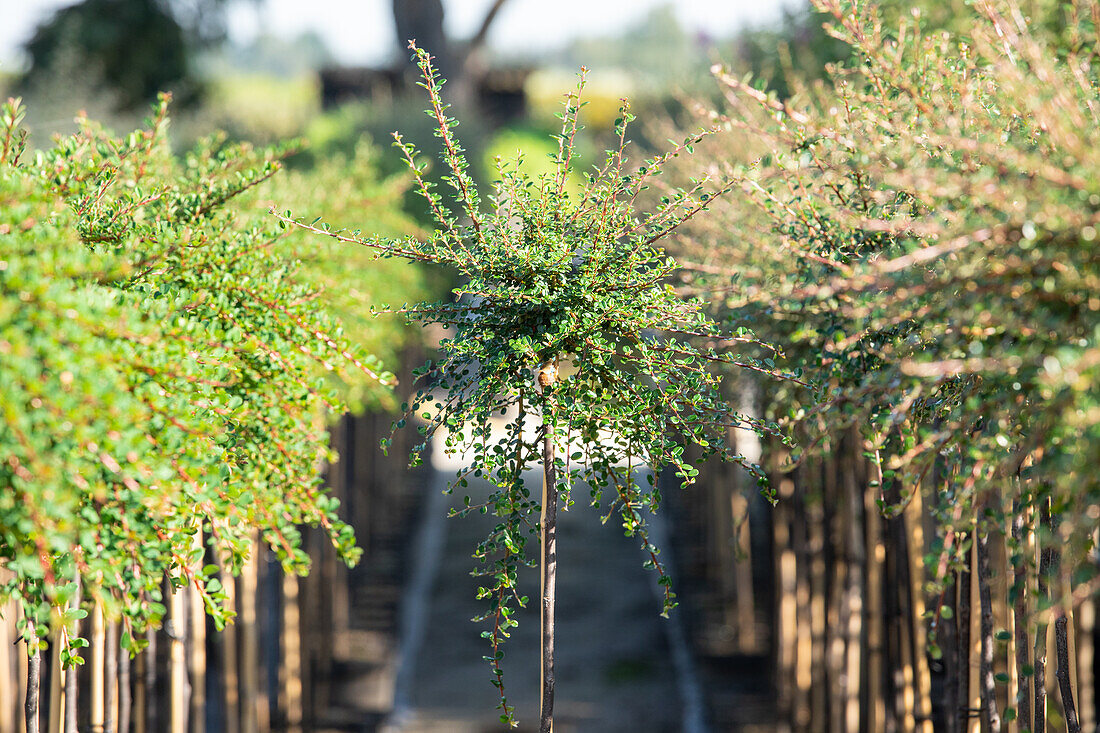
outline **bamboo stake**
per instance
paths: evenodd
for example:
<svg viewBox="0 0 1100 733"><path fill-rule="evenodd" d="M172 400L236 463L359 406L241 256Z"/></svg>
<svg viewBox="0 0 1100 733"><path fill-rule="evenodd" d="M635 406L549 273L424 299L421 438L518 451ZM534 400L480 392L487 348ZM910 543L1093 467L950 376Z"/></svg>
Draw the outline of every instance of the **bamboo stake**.
<svg viewBox="0 0 1100 733"><path fill-rule="evenodd" d="M980 603L980 679L981 704L980 722L982 733L1000 733L1001 723L996 698L996 691L993 665L994 661L993 612L990 585L990 572L989 541L990 525L980 514L975 532L978 569L978 587ZM985 509L992 505L988 497L982 505Z"/></svg>
<svg viewBox="0 0 1100 733"><path fill-rule="evenodd" d="M754 586L752 577L751 526L749 519L749 501L736 485L730 497L730 511L736 535L736 543L733 564L735 588L734 599L736 610L736 626L738 637L738 647L741 652L751 654L757 651L759 638L756 632Z"/></svg>
<svg viewBox="0 0 1100 733"><path fill-rule="evenodd" d="M866 539L868 549L867 570L867 688L868 712L864 730L874 733L884 730L885 722L885 664L882 653L886 647L885 613L883 608L884 592L883 576L886 559L886 550L883 534L883 521L877 502L884 488L880 460L875 460L877 489L869 480L863 493Z"/></svg>
<svg viewBox="0 0 1100 733"><path fill-rule="evenodd" d="M781 716L790 716L794 712L792 704L794 697L792 687L795 669L795 643L797 628L796 579L797 560L791 545L791 501L794 491L794 484L790 476L783 476L778 483L779 501L773 511L773 542L776 565L776 581L778 624L776 632L776 660L778 703Z"/></svg>
<svg viewBox="0 0 1100 733"><path fill-rule="evenodd" d="M543 477L542 508L540 522L542 547L541 578L541 637L542 643L540 723L540 733L553 733L553 711L555 688L555 648L556 554L556 518L558 498L556 480L554 436L544 414L543 421ZM557 363L549 362L540 369L538 381L549 398L557 377Z"/></svg>
<svg viewBox="0 0 1100 733"><path fill-rule="evenodd" d="M188 717L190 724L190 733L205 733L206 691L206 616L203 600L197 589L188 585L185 600L188 604L188 631L186 643L187 648L190 701ZM203 533L199 530L194 537L194 545L197 551L203 550Z"/></svg>
<svg viewBox="0 0 1100 733"><path fill-rule="evenodd" d="M28 658L26 678L26 690L24 708L26 733L39 733L39 695L41 657L34 621L28 620Z"/></svg>
<svg viewBox="0 0 1100 733"><path fill-rule="evenodd" d="M241 698L243 702L241 706L241 733L258 733L258 724L257 713L260 702L258 679L259 656L257 647L256 614L256 600L260 546L258 536L254 534L252 538L252 548L242 569L239 582L241 656L239 661Z"/></svg>
<svg viewBox="0 0 1100 733"><path fill-rule="evenodd" d="M169 636L169 730L173 733L187 733L189 701L187 686L186 640L187 628L185 613L184 590L172 588L169 603L169 621L170 625Z"/></svg>
<svg viewBox="0 0 1100 733"><path fill-rule="evenodd" d="M1059 686L1065 721L1067 726L1067 733L1082 733L1075 705L1070 674L1067 618L1063 610L1058 610L1054 623L1057 660L1056 675Z"/></svg>
<svg viewBox="0 0 1100 733"><path fill-rule="evenodd" d="M64 673L61 667L60 646L60 634L55 632L52 637L50 644L49 700L49 704L47 728L48 733L62 733L64 722L63 697Z"/></svg>
<svg viewBox="0 0 1100 733"><path fill-rule="evenodd" d="M104 668L105 672L105 704L104 733L116 733L118 702L117 698L118 686L118 624L114 620L106 623L105 660Z"/></svg>
<svg viewBox="0 0 1100 733"><path fill-rule="evenodd" d="M1016 678L1016 704L1017 720L1021 722L1021 730L1030 730L1032 718L1031 703L1031 676L1025 673L1030 665L1030 645L1028 606L1028 578L1027 565L1024 559L1030 533L1026 516L1026 509L1017 498L1013 504L1012 537L1015 548L1013 565L1014 565L1013 610Z"/></svg>
<svg viewBox="0 0 1100 733"><path fill-rule="evenodd" d="M809 620L812 611L810 605L811 599L809 569L809 555L807 547L807 525L806 498L804 490L795 504L796 515L793 530L796 563L795 584L796 623L795 630L795 689L794 718L796 729L804 731L808 728L814 713L811 707L812 671L812 629ZM805 488L806 482L799 477L799 484Z"/></svg>
<svg viewBox="0 0 1100 733"><path fill-rule="evenodd" d="M96 601L92 613L92 624L90 644L91 652L90 681L90 725L93 732L97 733L105 728L105 623L102 602Z"/></svg>
<svg viewBox="0 0 1100 733"><path fill-rule="evenodd" d="M1076 629L1078 683L1082 729L1086 731L1094 731L1097 725L1095 707L1096 703L1095 688L1096 680L1093 669L1095 652L1094 639L1096 612L1096 605L1094 600L1090 598L1081 603L1075 615L1078 623Z"/></svg>
<svg viewBox="0 0 1100 733"><path fill-rule="evenodd" d="M219 636L221 642L225 701L225 733L241 733L241 713L239 695L238 628L237 623L229 622ZM223 566L221 577L227 608L237 612L237 579Z"/></svg>
<svg viewBox="0 0 1100 733"><path fill-rule="evenodd" d="M831 541L837 552L834 562L827 632L829 636L828 647L828 661L830 693L829 731L839 731L844 729L844 688L841 681L845 653L844 614L844 603L848 566L843 553L844 537L843 517L839 483L839 467L834 445L830 444L825 453L831 457L826 460L825 481L825 494L834 510L831 519Z"/></svg>
<svg viewBox="0 0 1100 733"><path fill-rule="evenodd" d="M858 451L858 442L846 441L842 458L844 490L847 501L849 534L848 539L848 584L846 592L846 679L845 730L854 731L860 728L860 689L862 653L862 628L864 585L864 569L866 562L866 551L862 534L862 498L856 482L854 461Z"/></svg>
<svg viewBox="0 0 1100 733"><path fill-rule="evenodd" d="M828 573L825 552L825 528L826 518L823 496L813 503L807 519L809 534L809 568L811 580L811 604L809 620L812 638L812 663L817 683L812 688L812 703L814 712L811 723L813 733L826 733L829 717L829 695L828 686L822 682L828 678L827 665L827 620L828 606L827 595ZM824 463L815 459L811 474L819 485Z"/></svg>
<svg viewBox="0 0 1100 733"><path fill-rule="evenodd" d="M16 708L18 696L15 692L19 685L16 673L16 654L20 653L15 646L17 641L14 625L17 610L13 602L0 606L0 690L4 694L0 694L0 733L16 733L18 714ZM1 576L0 580L7 580Z"/></svg>
<svg viewBox="0 0 1100 733"><path fill-rule="evenodd" d="M132 681L131 676L132 660L129 650L124 649L119 651L119 683L118 706L118 727L119 733L130 733L132 702Z"/></svg>
<svg viewBox="0 0 1100 733"><path fill-rule="evenodd" d="M302 663L300 629L299 580L298 576L292 573L284 573L282 585L283 601L282 634L282 663L280 667L281 687L283 694L283 709L285 713L286 729L287 733L300 733L302 729L302 682L300 674Z"/></svg>
<svg viewBox="0 0 1100 733"><path fill-rule="evenodd" d="M925 733L932 733L931 707L931 673L925 651L927 647L927 633L924 620L925 614L924 582L922 568L924 549L923 506L922 487L918 485L913 488L914 493L903 512L903 520L909 545L907 554L911 611L909 617L913 647L916 730Z"/></svg>
<svg viewBox="0 0 1100 733"><path fill-rule="evenodd" d="M915 673L913 630L911 620L913 613L909 574L909 555L911 554L904 519L899 516L892 521L894 544L895 577L891 592L896 599L895 615L896 651L895 687L896 715L902 723L902 731L915 731L917 725L916 717Z"/></svg>

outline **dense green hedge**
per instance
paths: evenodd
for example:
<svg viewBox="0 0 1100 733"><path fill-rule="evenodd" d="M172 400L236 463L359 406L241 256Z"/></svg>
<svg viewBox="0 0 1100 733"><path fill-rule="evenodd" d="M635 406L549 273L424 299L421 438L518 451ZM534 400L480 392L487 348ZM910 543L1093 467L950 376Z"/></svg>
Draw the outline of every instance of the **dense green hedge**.
<svg viewBox="0 0 1100 733"><path fill-rule="evenodd" d="M254 205L238 212L233 200L275 174L283 150L260 151L212 138L180 158L172 156L167 141L167 99L162 99L147 127L120 139L83 120L79 133L40 153L23 150L19 102L4 104L0 141L0 566L9 571L0 587L0 601L14 597L23 607L22 634L30 643L82 612L72 601L80 576L85 601L96 599L125 624L124 645L139 644L138 630L163 618L162 582L195 585L219 626L231 613L222 604L220 570L239 568L257 530L290 571L304 572L309 562L300 545L299 524L324 526L342 558L353 563L360 553L321 484L319 468L330 455L323 413L342 410L347 387L383 385L393 379L344 332L336 298L323 292L322 266L295 261L284 233ZM66 638L65 657L82 642Z"/></svg>

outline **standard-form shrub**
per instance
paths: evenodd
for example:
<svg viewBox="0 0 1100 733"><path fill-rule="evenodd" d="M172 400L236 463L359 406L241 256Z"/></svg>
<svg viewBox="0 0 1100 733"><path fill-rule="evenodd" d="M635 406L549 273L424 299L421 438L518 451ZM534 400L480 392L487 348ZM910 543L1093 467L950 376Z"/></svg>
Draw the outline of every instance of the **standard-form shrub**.
<svg viewBox="0 0 1100 733"><path fill-rule="evenodd" d="M796 374L779 374L770 361L771 348L746 330L727 335L702 313L699 302L684 301L668 283L676 264L656 244L730 189L706 177L663 199L653 212L639 209L639 196L673 156L687 155L705 132L692 136L672 151L634 166L627 161L626 130L633 117L625 106L616 124L618 141L601 166L585 174L579 193L567 186L580 107L579 91L567 96L551 172L531 177L519 163L501 163L492 195L484 199L473 183L429 55L411 45L417 56L441 145L446 198L426 179L415 149L394 134L437 224L428 239L369 237L297 221L287 212L281 220L381 254L455 268L462 280L454 301L397 308L419 322L438 323L454 333L441 344L441 359L420 372L428 380L408 410L419 418L425 442L435 438L468 463L451 487L466 488L470 475L488 480L493 489L484 504L472 505L468 496L460 514L481 510L500 520L475 551L483 584L477 595L490 603L484 616L493 684L499 688L502 720L516 724L503 689L502 645L515 623L513 609L528 602L515 590L519 567L540 562L542 567L543 663L542 731L553 725L554 653L555 519L559 495L569 507L576 482L590 486L590 502L608 518L618 511L626 534L638 538L665 591L664 614L676 604L669 577L646 531L646 515L659 507L660 495L652 481L639 483L635 467L672 468L687 485L698 473L683 457L687 442L757 470L722 444L729 426L774 432L775 428L736 413L721 399L712 367L719 363L800 381ZM533 496L522 475L541 460L545 478L542 497ZM530 536L541 532L541 557L531 550ZM537 422L535 435L524 431Z"/></svg>

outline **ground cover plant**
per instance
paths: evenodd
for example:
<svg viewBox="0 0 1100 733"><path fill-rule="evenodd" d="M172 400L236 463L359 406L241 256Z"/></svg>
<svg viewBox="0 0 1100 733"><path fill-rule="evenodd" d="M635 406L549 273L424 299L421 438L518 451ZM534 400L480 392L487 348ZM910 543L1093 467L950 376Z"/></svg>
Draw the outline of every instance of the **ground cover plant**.
<svg viewBox="0 0 1100 733"><path fill-rule="evenodd" d="M567 96L551 172L529 176L520 162L501 161L493 194L484 200L472 181L429 54L410 44L421 70L441 146L445 197L427 180L416 150L394 134L438 227L429 239L373 237L295 219L290 212L278 215L282 221L390 256L454 268L462 279L453 300L384 310L406 314L415 321L440 324L454 334L442 341L440 358L419 373L426 381L407 410L422 419L423 450L437 433L449 451L469 461L451 486L464 489L470 476L487 479L494 489L485 503L473 506L468 496L460 513L490 512L500 521L476 549L489 629L485 631L493 682L499 689L502 721L517 724L504 691L502 661L515 607L529 602L515 590L521 566L541 565L542 667L541 730L549 731L553 723L554 668L555 530L558 505L573 505L572 487L581 482L590 488L589 502L607 519L619 513L625 533L639 541L664 590L664 614L677 605L670 577L648 535L645 516L659 508L661 496L653 481L639 483L638 467L671 468L686 486L699 472L683 457L686 443L741 464L764 481L758 470L722 442L730 427L775 433L775 428L736 412L721 398L713 365L722 364L799 382L798 375L778 372L771 360L774 350L746 329L727 335L703 314L699 303L681 299L668 283L676 265L656 244L730 189L723 182L704 177L645 211L638 205L650 180L675 156L689 155L705 130L665 153L635 166L628 161L626 131L633 117L625 105L616 124L617 141L602 165L585 174L580 192L568 186L582 87ZM523 473L540 462L545 476L541 498L525 484ZM505 428L493 428L494 416L505 416ZM538 425L533 437L524 430L532 422ZM531 537L540 534L538 555Z"/></svg>
<svg viewBox="0 0 1100 733"><path fill-rule="evenodd" d="M330 456L323 411L343 412L341 393L326 375L337 372L347 384L391 382L392 377L347 338L297 263L279 254L280 231L268 217L241 217L231 201L275 174L285 150L257 150L213 137L179 159L172 155L166 138L168 99L163 97L145 128L119 139L88 120L80 120L80 132L39 153L25 151L19 100L6 102L0 118L0 563L0 601L16 600L21 612L19 629L31 658L26 711L28 731L37 730L38 659L48 635L61 645L64 665L80 664L85 639L75 627L93 606L122 623L121 647L134 653L143 646L145 627L159 625L165 615L164 581L171 590L192 586L219 628L232 616L223 591L251 552L257 532L291 573L305 573L310 560L301 549L301 525L323 526L340 556L350 564L360 553L320 481L320 467Z"/></svg>

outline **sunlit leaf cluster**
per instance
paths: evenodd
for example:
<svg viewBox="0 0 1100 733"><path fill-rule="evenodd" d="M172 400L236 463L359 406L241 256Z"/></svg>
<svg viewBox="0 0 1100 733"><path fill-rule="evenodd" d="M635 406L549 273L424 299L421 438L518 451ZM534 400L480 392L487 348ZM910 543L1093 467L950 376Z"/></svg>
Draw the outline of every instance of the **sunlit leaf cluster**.
<svg viewBox="0 0 1100 733"><path fill-rule="evenodd" d="M830 19L829 31L852 48L852 62L830 70L828 83L799 87L790 99L767 94L725 69L715 69L730 104L709 117L731 130L717 155L744 195L721 208L685 247L698 264L691 285L723 293L721 306L732 317L753 322L761 334L786 345L789 357L806 368L815 388L807 391L789 383L771 395L777 414L810 429L809 449L827 449L839 426L856 425L879 472L883 509L891 513L923 486L933 486L939 550L929 564L938 581L970 545L961 539L977 525L1004 526L1013 514L1063 553L1063 572L1086 593L1095 590L1093 561L1100 495L1094 466L1100 455L1100 282L1097 241L1100 218L1100 98L1097 63L1098 18L1086 3L1038 4L1032 17L1011 0L976 2L945 31L923 21L917 10L894 26L881 22L874 4L820 0L816 7ZM1035 565L1022 551L1011 562Z"/></svg>
<svg viewBox="0 0 1100 733"><path fill-rule="evenodd" d="M257 532L290 572L305 572L309 561L302 549L299 525L322 526L345 561L358 559L352 530L337 518L337 504L321 486L320 469L330 456L323 412L342 409L340 395L325 374L346 374L348 381L386 382L393 378L348 341L294 261L279 254L281 231L269 219L236 214L230 201L276 173L282 150L261 151L211 138L178 159L167 143L167 98L162 99L146 128L119 139L84 119L77 134L40 153L23 150L18 100L4 104L0 124L0 569L0 599L16 599L22 607L21 629L32 647L52 628L60 633L66 660L84 643L68 634L67 624L85 613L74 601L79 577L85 606L96 601L124 624L124 645L134 650L144 637L137 632L163 619L165 586L194 586L219 627L231 617L222 586L239 570Z"/></svg>

